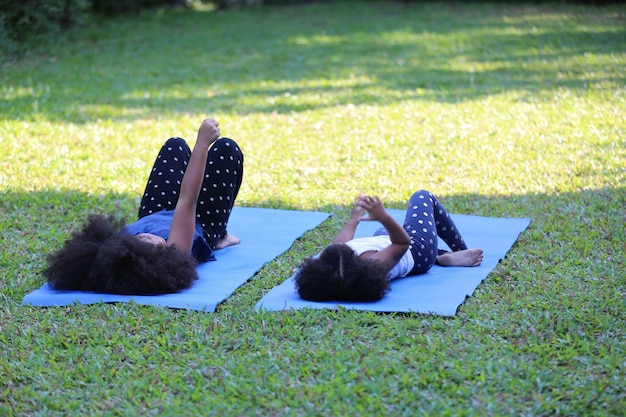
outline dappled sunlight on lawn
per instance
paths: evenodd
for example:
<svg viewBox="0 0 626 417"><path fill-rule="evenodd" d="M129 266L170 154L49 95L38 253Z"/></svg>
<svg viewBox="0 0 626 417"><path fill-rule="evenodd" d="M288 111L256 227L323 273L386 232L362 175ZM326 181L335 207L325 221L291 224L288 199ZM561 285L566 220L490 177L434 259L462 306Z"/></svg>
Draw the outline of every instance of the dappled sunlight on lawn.
<svg viewBox="0 0 626 417"><path fill-rule="evenodd" d="M0 62L0 346L5 354L0 364L4 393L0 410L19 415L66 413L80 415L123 414L230 415L398 415L617 415L624 403L624 243L626 239L626 58L623 8L578 6L354 1L350 2L312 2L296 7L252 7L222 12L179 10L94 22L12 62ZM19 306L22 296L42 285L46 258L94 211L132 219L159 146L172 135L194 141L202 118L216 117L223 136L235 139L245 154L244 180L236 205L327 212L332 216L259 271L211 314L116 303L44 308ZM334 238L351 213L355 197L362 192L380 196L386 207L402 209L413 190L431 189L451 213L530 218L531 222L507 255L451 319L424 315L302 311L271 314L252 311L256 301Z"/></svg>

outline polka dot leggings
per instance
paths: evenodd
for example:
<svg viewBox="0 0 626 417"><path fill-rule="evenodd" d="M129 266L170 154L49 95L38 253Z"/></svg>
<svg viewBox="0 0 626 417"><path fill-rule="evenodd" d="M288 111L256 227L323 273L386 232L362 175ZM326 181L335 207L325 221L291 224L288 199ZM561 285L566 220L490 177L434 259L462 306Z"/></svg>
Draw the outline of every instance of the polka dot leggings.
<svg viewBox="0 0 626 417"><path fill-rule="evenodd" d="M228 138L220 138L209 148L205 173L197 204L196 216L205 233L205 237L210 245L214 248L216 243L227 235L227 223L233 206L243 179L243 154L236 142ZM181 183L191 155L191 150L183 138L176 137L168 139L161 149L156 159L145 189L141 202L138 214L138 218L163 210L174 210L178 199Z"/></svg>
<svg viewBox="0 0 626 417"><path fill-rule="evenodd" d="M414 193L409 202L404 223L404 227L412 241L410 248L415 264L409 275L421 274L429 270L435 262L438 255L445 251L438 250L438 236L454 251L467 249L465 242L445 208L441 205L433 194L428 191L422 190Z"/></svg>

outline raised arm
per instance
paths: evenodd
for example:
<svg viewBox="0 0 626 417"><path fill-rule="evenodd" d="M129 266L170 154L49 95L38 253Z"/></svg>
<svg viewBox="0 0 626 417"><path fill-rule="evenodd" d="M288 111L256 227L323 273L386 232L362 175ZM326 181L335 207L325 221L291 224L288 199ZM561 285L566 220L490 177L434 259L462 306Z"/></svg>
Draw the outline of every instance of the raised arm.
<svg viewBox="0 0 626 417"><path fill-rule="evenodd" d="M344 243L348 241L353 239L357 227L362 218L365 213L365 210L360 203L360 200L358 200L354 207L350 218L344 226L337 236L332 242L333 244L340 243Z"/></svg>
<svg viewBox="0 0 626 417"><path fill-rule="evenodd" d="M212 118L208 118L203 121L199 128L196 142L192 151L188 165L183 178L168 237L167 245L172 245L184 253L189 254L192 248L195 229L196 213L197 201L202 184L208 155L208 148L219 138L220 133L217 122Z"/></svg>

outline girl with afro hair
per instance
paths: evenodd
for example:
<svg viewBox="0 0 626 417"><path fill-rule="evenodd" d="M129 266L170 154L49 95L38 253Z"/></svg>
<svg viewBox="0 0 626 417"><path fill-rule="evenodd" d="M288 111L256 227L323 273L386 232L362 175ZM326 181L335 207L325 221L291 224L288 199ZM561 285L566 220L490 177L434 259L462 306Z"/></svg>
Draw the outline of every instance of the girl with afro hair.
<svg viewBox="0 0 626 417"><path fill-rule="evenodd" d="M76 290L128 295L173 293L189 287L197 277L195 268L198 262L215 260L214 251L240 242L238 238L227 233L227 223L243 179L243 155L236 142L228 138L221 138L218 123L212 118L206 118L199 127L196 142L192 152L183 138L169 138L161 148L155 161L140 204L137 221L127 225L113 216L91 215L80 231L75 231L59 250L49 255L47 267L43 272L51 288L59 290Z"/></svg>
<svg viewBox="0 0 626 417"><path fill-rule="evenodd" d="M359 196L348 221L333 242L316 257L306 258L294 276L296 288L301 298L312 301L332 301L365 302L381 299L390 290L390 281L395 278L426 273L433 265L471 267L480 265L483 259L483 251L479 249L468 249L459 231L445 209L430 191L421 190L414 193L409 202L404 222L402 226L391 217L378 197ZM355 231L360 221L378 221L383 225L372 237L354 238ZM442 238L453 252L438 249L438 237Z"/></svg>

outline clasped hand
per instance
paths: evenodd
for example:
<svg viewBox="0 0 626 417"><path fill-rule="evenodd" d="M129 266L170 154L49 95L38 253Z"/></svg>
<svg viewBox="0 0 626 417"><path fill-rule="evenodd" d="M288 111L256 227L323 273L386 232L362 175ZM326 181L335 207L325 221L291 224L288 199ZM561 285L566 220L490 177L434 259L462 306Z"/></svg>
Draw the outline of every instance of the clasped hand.
<svg viewBox="0 0 626 417"><path fill-rule="evenodd" d="M351 217L360 221L368 221L373 220L380 221L388 215L379 197L373 197L364 195L358 196L358 198L354 208L353 209Z"/></svg>

